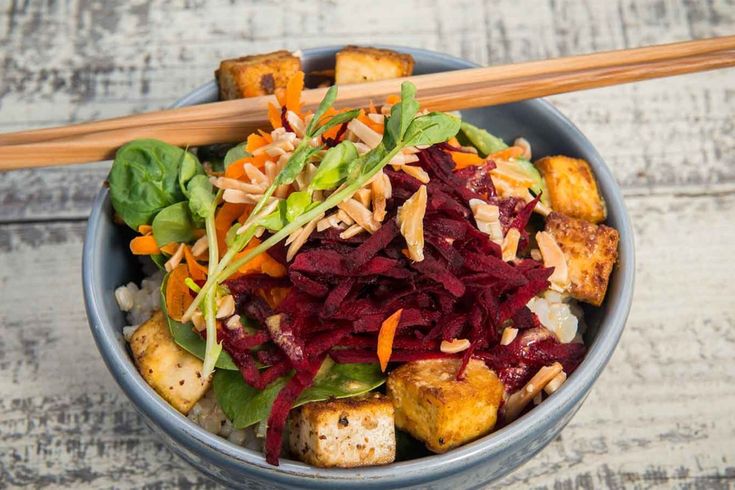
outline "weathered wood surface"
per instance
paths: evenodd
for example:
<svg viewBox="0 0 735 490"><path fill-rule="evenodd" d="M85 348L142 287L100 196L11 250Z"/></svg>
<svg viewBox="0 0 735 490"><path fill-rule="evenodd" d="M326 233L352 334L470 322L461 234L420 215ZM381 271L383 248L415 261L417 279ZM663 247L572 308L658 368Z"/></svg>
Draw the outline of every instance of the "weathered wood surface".
<svg viewBox="0 0 735 490"><path fill-rule="evenodd" d="M732 246L735 236L735 73L730 70L555 97L551 100L583 130L606 158L623 187L635 225L638 260L636 297L628 326L616 354L584 405L561 436L534 459L497 486L557 488L640 487L728 488L735 485L735 294ZM405 44L444 51L483 63L499 63L735 33L735 3L731 0L606 1L526 0L435 2L411 1L116 2L0 0L0 131L78 121L167 106L179 95L207 80L219 58L251 52L352 42ZM80 269L84 217L109 165L103 163L83 167L13 172L0 175L0 486L149 487L206 487L212 484L171 454L145 428L102 364L88 331L81 294Z"/></svg>

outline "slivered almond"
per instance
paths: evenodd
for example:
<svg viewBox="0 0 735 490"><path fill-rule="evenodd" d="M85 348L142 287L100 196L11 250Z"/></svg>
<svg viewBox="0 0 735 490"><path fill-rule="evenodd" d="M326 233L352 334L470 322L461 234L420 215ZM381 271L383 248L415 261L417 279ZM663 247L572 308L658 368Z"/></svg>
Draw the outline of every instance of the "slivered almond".
<svg viewBox="0 0 735 490"><path fill-rule="evenodd" d="M543 388L563 370L562 366L558 361L549 366L542 367L525 386L510 396L502 408L502 415L505 422L508 423L516 419L532 399L540 393Z"/></svg>
<svg viewBox="0 0 735 490"><path fill-rule="evenodd" d="M366 115L370 120L376 123L380 124L384 124L385 120L385 116L383 114L371 113L370 113Z"/></svg>
<svg viewBox="0 0 735 490"><path fill-rule="evenodd" d="M283 244L288 245L295 241L298 236L299 236L303 229L303 226L294 230L287 238Z"/></svg>
<svg viewBox="0 0 735 490"><path fill-rule="evenodd" d="M544 391L549 395L555 392L565 382L567 378L567 374L563 371L558 374L544 387Z"/></svg>
<svg viewBox="0 0 735 490"><path fill-rule="evenodd" d="M500 342L501 345L509 345L516 337L518 333L518 329L510 327L503 328L503 330Z"/></svg>
<svg viewBox="0 0 735 490"><path fill-rule="evenodd" d="M217 188L226 190L229 189L239 190L248 194L262 194L265 189L264 185L248 183L240 181L239 180L225 177L210 177L210 183Z"/></svg>
<svg viewBox="0 0 735 490"><path fill-rule="evenodd" d="M385 183L385 198L386 200L391 198L392 196L392 185L390 179L387 174L383 173L382 172L382 177Z"/></svg>
<svg viewBox="0 0 735 490"><path fill-rule="evenodd" d="M363 142L371 148L377 147L380 143L382 139L382 135L381 135L359 120L358 119L354 119L349 122L347 128Z"/></svg>
<svg viewBox="0 0 735 490"><path fill-rule="evenodd" d="M319 220L321 220L324 216L323 212L304 226L296 239L292 242L287 250L286 260L290 262L303 245L304 245L309 237L314 231Z"/></svg>
<svg viewBox="0 0 735 490"><path fill-rule="evenodd" d="M549 232L541 231L536 234L537 243L544 262L544 267L553 267L554 271L549 278L551 285L551 289L555 290L559 292L563 292L569 287L570 282L566 257L554 238Z"/></svg>
<svg viewBox="0 0 735 490"><path fill-rule="evenodd" d="M232 316L235 312L235 303L233 295L227 295L220 298L217 303L217 307L216 318L221 319L226 318Z"/></svg>
<svg viewBox="0 0 735 490"><path fill-rule="evenodd" d="M361 204L367 208L369 208L371 204L372 200L372 192L370 188L364 187L356 191L354 196Z"/></svg>
<svg viewBox="0 0 735 490"><path fill-rule="evenodd" d="M505 238L503 240L501 248L502 250L502 261L508 262L516 259L517 253L518 243L519 245L520 234L519 230L515 228L512 228L507 231Z"/></svg>
<svg viewBox="0 0 735 490"><path fill-rule="evenodd" d="M516 146L522 148L524 152L522 156L521 155L522 159L530 161L532 158L531 144L524 138L520 137L515 139L513 146Z"/></svg>
<svg viewBox="0 0 735 490"><path fill-rule="evenodd" d="M191 248L192 255L196 257L201 255L208 250L208 245L207 234L199 238L194 244Z"/></svg>
<svg viewBox="0 0 735 490"><path fill-rule="evenodd" d="M164 265L164 267L167 272L171 272L174 269L180 264L183 257L185 244L181 243L178 247L176 251L169 259Z"/></svg>
<svg viewBox="0 0 735 490"><path fill-rule="evenodd" d="M269 184L273 182L277 175L278 171L277 167L277 163L271 161L267 161L264 166L265 174L268 180Z"/></svg>
<svg viewBox="0 0 735 490"><path fill-rule="evenodd" d="M351 226L355 223L353 219L344 211L340 209L337 213L336 216L339 220L347 226Z"/></svg>
<svg viewBox="0 0 735 490"><path fill-rule="evenodd" d="M338 207L346 213L358 224L371 233L374 233L380 226L380 224L374 220L371 212L363 205L358 201L352 198L350 198L338 204Z"/></svg>
<svg viewBox="0 0 735 490"><path fill-rule="evenodd" d="M335 213L331 215L321 219L317 224L316 230L320 232L330 228L340 228L340 221L337 217Z"/></svg>
<svg viewBox="0 0 735 490"><path fill-rule="evenodd" d="M222 199L226 202L237 204L253 204L258 202L260 198L260 195L249 194L244 192L240 190L232 189L225 189L222 195Z"/></svg>
<svg viewBox="0 0 735 490"><path fill-rule="evenodd" d="M240 315L234 314L236 315L231 316L225 323L226 327L231 330L235 330L241 328L242 324L240 320Z"/></svg>
<svg viewBox="0 0 735 490"><path fill-rule="evenodd" d="M244 164L244 169L245 173L252 182L258 184L258 183L268 187L269 184L267 176L260 171L260 170L250 163Z"/></svg>
<svg viewBox="0 0 735 490"><path fill-rule="evenodd" d="M355 224L340 233L340 238L344 240L351 238L366 230L359 225Z"/></svg>
<svg viewBox="0 0 735 490"><path fill-rule="evenodd" d="M405 173L413 177L419 181L424 184L428 184L430 180L428 173L420 167L408 165L400 165L399 169Z"/></svg>
<svg viewBox="0 0 735 490"><path fill-rule="evenodd" d="M419 161L418 157L414 154L399 153L392 158L389 163L391 165L396 169L396 166L403 165L410 163L414 163Z"/></svg>
<svg viewBox="0 0 735 490"><path fill-rule="evenodd" d="M303 120L297 114L292 111L287 111L286 118L294 133L300 138L304 137L305 125Z"/></svg>
<svg viewBox="0 0 735 490"><path fill-rule="evenodd" d="M480 199L472 199L468 202L473 213L478 230L488 235L493 242L502 245L503 241L503 237L502 226L499 220L499 209L496 205L492 205Z"/></svg>
<svg viewBox="0 0 735 490"><path fill-rule="evenodd" d="M197 310L192 314L191 320L196 330L200 332L206 330L206 322L201 311Z"/></svg>
<svg viewBox="0 0 735 490"><path fill-rule="evenodd" d="M442 340L440 347L440 351L446 353L450 353L450 354L462 352L468 349L471 344L469 340L464 338L462 339L453 339L450 341Z"/></svg>
<svg viewBox="0 0 735 490"><path fill-rule="evenodd" d="M382 222L386 214L386 199L385 192L386 182L384 178L385 174L381 171L377 176L378 177L371 182L372 197L372 203L373 217L377 222Z"/></svg>
<svg viewBox="0 0 735 490"><path fill-rule="evenodd" d="M406 241L408 247L409 257L413 260L419 262L424 259L423 251L424 245L423 221L426 209L427 199L427 190L424 184L398 209L397 218L397 222L400 228L400 232Z"/></svg>

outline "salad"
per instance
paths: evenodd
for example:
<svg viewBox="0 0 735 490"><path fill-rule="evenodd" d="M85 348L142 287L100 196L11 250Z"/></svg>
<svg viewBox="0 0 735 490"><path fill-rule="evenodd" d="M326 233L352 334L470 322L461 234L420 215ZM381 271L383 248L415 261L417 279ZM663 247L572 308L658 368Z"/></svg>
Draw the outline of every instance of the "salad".
<svg viewBox="0 0 735 490"><path fill-rule="evenodd" d="M109 176L110 197L118 219L133 231L130 252L154 263L158 271L140 285L122 285L114 294L133 325L124 331L140 374L166 401L200 425L236 443L264 451L267 461L276 466L283 452L314 466L349 467L382 464L430 453L443 453L510 423L554 393L585 358L583 304L601 306L617 256L618 232L604 224L606 209L587 161L564 156L547 156L532 163L531 144L520 137L511 145L453 114L422 111L411 82L403 82L400 93L367 108L334 109L339 87L332 85L314 113L300 104L306 76L288 59L292 74L269 77L277 98L268 111L271 127L246 136L237 146L183 149L155 140L135 140L119 149ZM354 56L379 56L383 50L351 48L341 59L360 80L373 78L351 65ZM408 64L403 55L387 52L388 63ZM220 81L231 94L238 80Z"/></svg>

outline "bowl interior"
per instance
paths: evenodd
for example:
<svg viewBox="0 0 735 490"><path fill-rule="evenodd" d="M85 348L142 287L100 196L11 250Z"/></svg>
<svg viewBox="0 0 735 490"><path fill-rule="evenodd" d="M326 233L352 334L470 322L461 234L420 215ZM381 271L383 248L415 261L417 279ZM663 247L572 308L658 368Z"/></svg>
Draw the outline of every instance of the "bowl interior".
<svg viewBox="0 0 735 490"><path fill-rule="evenodd" d="M509 141L521 136L530 141L535 159L546 155L563 154L586 159L592 165L609 210L608 224L621 231L620 260L612 275L607 300L601 309L587 309L588 330L585 335L589 351L584 362L555 395L514 423L473 443L443 455L435 455L385 466L355 470L327 470L309 467L297 462L284 461L277 470L266 465L261 454L237 446L204 431L177 412L156 395L140 377L128 353L121 331L126 322L114 299L115 288L130 281L139 281L143 276L142 266L128 251L130 232L112 222L112 210L105 187L101 190L90 217L83 259L83 279L86 305L91 328L103 357L113 375L144 416L179 444L223 458L223 464L236 465L246 463L271 475L286 474L344 480L356 477L390 479L396 482L412 472L420 471L425 477L475 464L514 441L529 437L549 424L558 411L573 411L581 401L611 355L621 333L631 303L633 276L633 254L632 231L619 189L613 177L589 141L553 107L539 99L461 112L463 118ZM427 51L392 47L414 55L417 74L466 68L475 65L463 60ZM337 47L304 50L304 70L332 68ZM179 100L176 106L204 103L217 100L217 85L212 81ZM509 471L527 459L530 455L505 471Z"/></svg>

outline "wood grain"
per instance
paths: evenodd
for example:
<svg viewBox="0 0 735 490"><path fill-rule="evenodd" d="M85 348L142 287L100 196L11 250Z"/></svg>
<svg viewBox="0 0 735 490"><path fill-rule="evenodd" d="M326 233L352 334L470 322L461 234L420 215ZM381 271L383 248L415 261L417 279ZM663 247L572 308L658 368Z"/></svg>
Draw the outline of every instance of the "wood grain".
<svg viewBox="0 0 735 490"><path fill-rule="evenodd" d="M735 483L733 398L735 333L732 246L735 234L735 79L731 71L694 75L550 98L595 143L621 183L636 227L638 271L634 308L620 346L583 407L559 437L537 457L499 483L496 488L732 488ZM735 6L731 0L622 0L618 1L522 0L435 2L377 0L373 2L285 1L100 2L71 0L63 2L6 2L0 10L0 124L3 131L60 124L159 108L211 77L215 59L247 53L342 43L395 43L445 51L483 64L506 63L735 33ZM93 196L106 173L107 164L95 164L74 170L47 169L0 174L0 436L0 486L99 488L209 488L214 485L172 455L146 429L103 366L89 334L82 303L79 266L84 222ZM355 8L360 7L361 22L353 22Z"/></svg>

